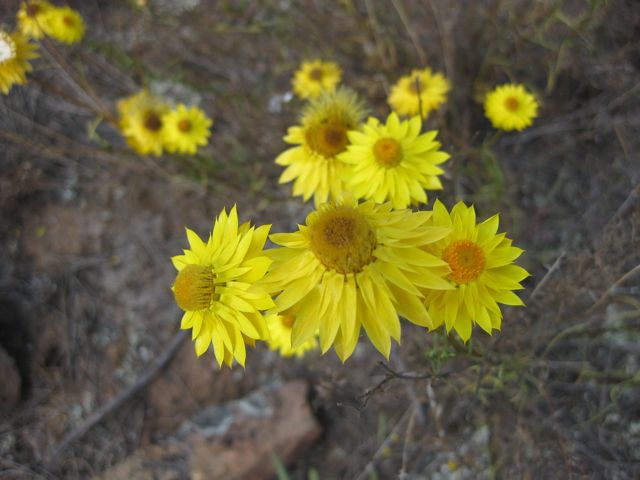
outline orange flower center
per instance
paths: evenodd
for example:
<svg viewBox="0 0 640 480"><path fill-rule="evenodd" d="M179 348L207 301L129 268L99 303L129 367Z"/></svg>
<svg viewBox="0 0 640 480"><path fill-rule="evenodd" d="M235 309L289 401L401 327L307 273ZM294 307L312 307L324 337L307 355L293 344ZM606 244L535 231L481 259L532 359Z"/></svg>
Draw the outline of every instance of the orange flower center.
<svg viewBox="0 0 640 480"><path fill-rule="evenodd" d="M192 126L191 122L187 119L182 119L178 124L178 128L181 132L185 133L191 130Z"/></svg>
<svg viewBox="0 0 640 480"><path fill-rule="evenodd" d="M510 111L513 112L517 111L519 107L519 102L517 98L513 97L508 97L505 101L505 108Z"/></svg>
<svg viewBox="0 0 640 480"><path fill-rule="evenodd" d="M327 123L318 125L309 126L305 133L306 142L312 150L320 154L325 157L330 158L342 152L346 149L348 142L347 132L348 130L344 125Z"/></svg>
<svg viewBox="0 0 640 480"><path fill-rule="evenodd" d="M280 318L282 326L288 329L292 328L295 321L295 316L291 315L283 314Z"/></svg>
<svg viewBox="0 0 640 480"><path fill-rule="evenodd" d="M64 24L69 27L73 27L75 24L75 20L70 16L65 16L63 19Z"/></svg>
<svg viewBox="0 0 640 480"><path fill-rule="evenodd" d="M363 214L355 208L347 206L338 206L319 212L314 222L309 224L308 230L311 250L322 264L329 269L345 274L360 272L362 268L373 260L373 252L376 246L376 234Z"/></svg>
<svg viewBox="0 0 640 480"><path fill-rule="evenodd" d="M173 288L175 298L176 302L181 309L185 311L196 311L208 308L213 298L215 289L214 276L210 268L200 265L187 265L177 275Z"/></svg>
<svg viewBox="0 0 640 480"><path fill-rule="evenodd" d="M400 142L392 138L380 138L375 144L373 149L375 158L379 165L387 169L392 168L399 164L403 158L403 150Z"/></svg>
<svg viewBox="0 0 640 480"><path fill-rule="evenodd" d="M314 81L318 82L322 80L323 76L323 70L318 67L314 67L309 73L309 78Z"/></svg>
<svg viewBox="0 0 640 480"><path fill-rule="evenodd" d="M144 124L145 128L151 131L155 132L160 130L162 126L162 122L159 116L154 112L148 112Z"/></svg>
<svg viewBox="0 0 640 480"><path fill-rule="evenodd" d="M449 264L452 271L449 278L458 284L466 284L476 279L483 272L485 265L485 255L481 248L477 243L466 240L453 241L442 253L442 259Z"/></svg>

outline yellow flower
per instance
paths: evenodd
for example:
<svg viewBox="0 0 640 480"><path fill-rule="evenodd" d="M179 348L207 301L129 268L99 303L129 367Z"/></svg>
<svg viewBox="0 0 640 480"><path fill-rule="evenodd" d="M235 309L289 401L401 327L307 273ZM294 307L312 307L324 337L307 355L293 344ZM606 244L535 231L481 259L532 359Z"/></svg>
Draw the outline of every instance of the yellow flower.
<svg viewBox="0 0 640 480"><path fill-rule="evenodd" d="M301 98L306 99L314 99L320 96L323 91L330 91L334 89L341 80L342 71L336 63L332 62L324 62L320 60L315 60L302 63L301 67L295 72L292 82L294 92Z"/></svg>
<svg viewBox="0 0 640 480"><path fill-rule="evenodd" d="M284 357L288 357L295 356L301 358L310 351L318 349L318 343L316 337L314 336L296 348L292 348L291 339L292 329L295 322L296 316L288 312L283 312L281 315L275 314L267 316L267 324L269 328L271 338L267 342L271 350L278 351Z"/></svg>
<svg viewBox="0 0 640 480"><path fill-rule="evenodd" d="M53 7L46 10L43 16L42 28L46 34L63 43L72 44L80 41L83 37L85 33L85 24L80 14L75 10L69 7Z"/></svg>
<svg viewBox="0 0 640 480"><path fill-rule="evenodd" d="M43 37L45 33L43 29L43 26L45 15L51 8L55 8L48 2L43 0L30 0L30 1L22 3L17 14L18 28L23 34L35 39L39 39Z"/></svg>
<svg viewBox="0 0 640 480"><path fill-rule="evenodd" d="M360 124L364 115L363 105L354 92L344 87L331 92L325 92L317 99L310 102L302 116L300 126L289 127L285 142L296 146L283 151L276 159L276 163L287 167L279 179L280 184L294 180L293 189L293 196L302 195L305 202L313 195L317 206L330 198L334 200L339 198L343 191L343 179L345 164L337 159L337 155L343 152L348 145L348 131L356 129Z"/></svg>
<svg viewBox="0 0 640 480"><path fill-rule="evenodd" d="M281 291L275 300L277 313L295 309L296 317L292 332L292 347L299 347L319 333L321 350L324 354L332 345L343 362L351 355L357 343L361 327L365 330L372 343L385 357L389 357L392 338L399 342L402 334L398 314L419 325L431 328L432 322L421 299L422 295L417 288L452 289L450 283L443 278L450 272L447 263L420 249L427 244L441 239L449 233L449 229L426 226L432 212L393 211L390 203L378 205L371 201L359 204L350 198L338 203L326 203L310 214L296 233L271 234L271 241L284 247L272 250L268 253L274 260L273 267L264 279L265 287L272 292Z"/></svg>
<svg viewBox="0 0 640 480"><path fill-rule="evenodd" d="M170 153L180 153L195 154L198 147L207 145L210 134L210 129L212 122L203 111L196 107L187 108L184 104L179 104L176 109L165 114L162 118L162 133L165 146Z"/></svg>
<svg viewBox="0 0 640 480"><path fill-rule="evenodd" d="M434 226L450 228L451 233L438 241L427 246L426 251L447 262L451 269L449 280L456 289L444 291L427 290L425 303L433 320L433 327L436 328L444 324L448 333L453 328L465 342L471 337L472 324L477 324L489 334L495 329L500 329L502 316L498 303L517 306L525 305L513 291L522 288L520 282L529 276L527 270L512 264L524 251L512 245L512 240L508 239L504 233L497 234L499 221L496 215L477 225L474 207L468 207L461 202L454 206L450 214L442 203L436 200L430 222Z"/></svg>
<svg viewBox="0 0 640 480"><path fill-rule="evenodd" d="M443 189L438 176L444 172L438 166L451 156L439 150L441 144L434 139L438 133L434 130L421 135L422 122L419 116L415 116L409 120L400 121L396 113L391 113L384 125L371 117L361 132L355 131L348 132L350 143L346 151L339 155L338 159L352 166L346 177L347 188L358 198L372 199L379 204L390 199L395 209L407 208L411 203L419 202L426 203L428 199L424 189Z"/></svg>
<svg viewBox="0 0 640 480"><path fill-rule="evenodd" d="M429 112L438 108L442 103L446 102L447 97L447 93L450 89L450 84L443 74L437 72L433 73L431 69L427 68L422 70L413 70L410 75L401 77L392 87L388 100L389 105L399 114L408 116L421 115L425 119Z"/></svg>
<svg viewBox="0 0 640 480"><path fill-rule="evenodd" d="M162 122L162 117L168 110L168 106L158 99L149 94L148 90L143 90L136 94L118 101L117 106L120 117L119 127L127 142L136 152L143 155L152 154L157 156L161 155L163 147Z"/></svg>
<svg viewBox="0 0 640 480"><path fill-rule="evenodd" d="M36 51L36 46L30 43L24 35L18 32L10 34L0 29L0 91L6 95L14 84L22 84L26 83L26 73L32 70L29 60L39 57Z"/></svg>
<svg viewBox="0 0 640 480"><path fill-rule="evenodd" d="M186 230L190 248L185 250L183 255L173 257L172 261L178 272L173 288L177 305L185 312L181 322L181 329L192 329L192 337L195 341L195 352L200 357L212 345L219 365L224 363L230 366L234 358L244 367L246 354L245 343L269 339L269 332L264 318L260 312L274 306L270 296L254 284L264 276L272 261L264 255L263 248L270 229L270 224L256 228L247 223L240 226L235 205L229 214L222 210L206 243L190 230Z"/></svg>
<svg viewBox="0 0 640 480"><path fill-rule="evenodd" d="M524 85L510 84L505 84L498 87L487 95L485 101L485 115L491 122L494 128L509 131L516 130L520 131L532 124L533 120L537 115L538 107L538 103L535 97L525 89Z"/></svg>

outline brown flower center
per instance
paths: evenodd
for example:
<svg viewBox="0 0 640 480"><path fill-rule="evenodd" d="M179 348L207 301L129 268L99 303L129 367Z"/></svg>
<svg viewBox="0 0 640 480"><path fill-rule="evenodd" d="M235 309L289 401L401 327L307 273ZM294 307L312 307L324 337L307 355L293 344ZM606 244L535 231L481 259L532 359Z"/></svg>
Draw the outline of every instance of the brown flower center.
<svg viewBox="0 0 640 480"><path fill-rule="evenodd" d="M360 272L362 268L373 260L373 252L376 246L376 234L364 215L355 208L347 206L337 206L317 213L318 217L309 226L308 230L311 250L322 264L329 269L345 274Z"/></svg>
<svg viewBox="0 0 640 480"><path fill-rule="evenodd" d="M175 298L176 302L181 309L185 311L196 311L208 308L212 301L215 289L214 275L210 268L200 265L187 265L178 273L173 288Z"/></svg>
<svg viewBox="0 0 640 480"><path fill-rule="evenodd" d="M416 76L416 77L412 78L408 88L410 92L417 95L421 93L424 89L424 83L420 77Z"/></svg>
<svg viewBox="0 0 640 480"><path fill-rule="evenodd" d="M402 145L396 140L392 138L380 138L375 144L373 150L375 159L380 166L386 169L393 168L401 162L403 158L403 154Z"/></svg>
<svg viewBox="0 0 640 480"><path fill-rule="evenodd" d="M75 21L73 17L69 16L65 16L63 19L64 24L69 27L73 27L75 25Z"/></svg>
<svg viewBox="0 0 640 480"><path fill-rule="evenodd" d="M305 132L306 142L311 149L325 157L330 158L342 152L346 149L348 142L347 132L348 130L343 124L333 124L328 123L324 124L309 126Z"/></svg>
<svg viewBox="0 0 640 480"><path fill-rule="evenodd" d="M506 109L512 112L514 112L518 110L520 104L519 103L518 99L514 97L508 97L505 101L504 105Z"/></svg>
<svg viewBox="0 0 640 480"><path fill-rule="evenodd" d="M309 73L309 78L314 81L318 82L322 80L323 76L323 72L321 68L317 67L314 67Z"/></svg>
<svg viewBox="0 0 640 480"><path fill-rule="evenodd" d="M192 127L192 126L191 122L187 119L182 119L178 124L178 128L180 131L185 133L190 131Z"/></svg>
<svg viewBox="0 0 640 480"><path fill-rule="evenodd" d="M37 4L29 3L26 8L26 14L31 17L36 16L39 12L41 7Z"/></svg>
<svg viewBox="0 0 640 480"><path fill-rule="evenodd" d="M485 265L485 255L481 248L477 243L466 240L453 241L442 253L442 259L449 264L452 271L448 278L459 284L466 284L476 279L483 272Z"/></svg>
<svg viewBox="0 0 640 480"><path fill-rule="evenodd" d="M162 122L159 116L154 112L148 112L144 124L145 128L151 131L156 132L160 130L162 126Z"/></svg>

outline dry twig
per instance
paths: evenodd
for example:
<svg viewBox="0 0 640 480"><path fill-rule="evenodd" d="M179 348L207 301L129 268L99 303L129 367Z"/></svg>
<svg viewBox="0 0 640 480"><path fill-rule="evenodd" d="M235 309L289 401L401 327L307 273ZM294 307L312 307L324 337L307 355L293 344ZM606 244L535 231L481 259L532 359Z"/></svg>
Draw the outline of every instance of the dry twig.
<svg viewBox="0 0 640 480"><path fill-rule="evenodd" d="M120 407L147 387L164 369L169 364L188 335L186 331L179 331L167 345L159 356L155 359L135 382L117 395L87 418L67 434L48 456L47 461L47 466L51 468L56 466L60 459L60 455L74 442L82 437L91 429Z"/></svg>

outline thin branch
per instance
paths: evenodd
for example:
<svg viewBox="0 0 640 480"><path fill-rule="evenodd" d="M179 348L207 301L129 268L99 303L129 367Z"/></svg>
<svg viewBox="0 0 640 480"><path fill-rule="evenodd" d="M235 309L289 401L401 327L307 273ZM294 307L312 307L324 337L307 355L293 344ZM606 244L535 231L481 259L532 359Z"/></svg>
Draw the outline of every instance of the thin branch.
<svg viewBox="0 0 640 480"><path fill-rule="evenodd" d="M589 314L593 312L603 305L608 298L616 289L630 278L632 278L636 273L640 272L640 263L623 275L609 287L595 303L587 310L586 314Z"/></svg>
<svg viewBox="0 0 640 480"><path fill-rule="evenodd" d="M402 480L410 478L407 472L408 456L408 448L412 433L415 425L415 421L417 416L420 412L420 406L415 402L414 407L406 429L405 436L402 453L402 462L400 471L398 475L399 480Z"/></svg>
<svg viewBox="0 0 640 480"><path fill-rule="evenodd" d="M541 280L537 285L529 297L529 300L532 300L540 291L556 271L559 270L561 260L565 257L567 251L562 251L544 276Z"/></svg>
<svg viewBox="0 0 640 480"><path fill-rule="evenodd" d="M169 364L188 335L187 331L179 331L171 340L160 354L151 363L138 379L131 385L110 400L68 433L47 457L47 466L51 468L56 466L60 459L61 454L74 442L84 436L87 432L125 404L128 400L134 397L148 386Z"/></svg>
<svg viewBox="0 0 640 480"><path fill-rule="evenodd" d="M398 0L392 0L392 4L396 11L403 25L409 36L419 58L420 63L423 67L427 65L427 58L426 54L424 50L420 45L419 40L415 31L411 26L407 15L403 7Z"/></svg>

